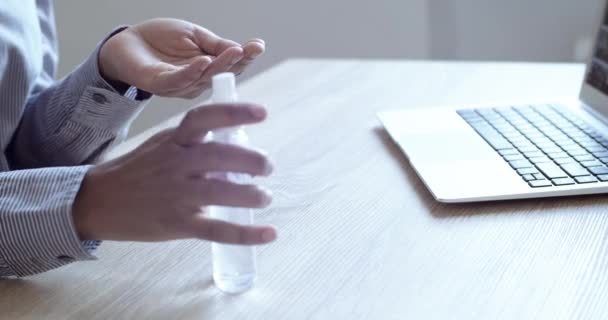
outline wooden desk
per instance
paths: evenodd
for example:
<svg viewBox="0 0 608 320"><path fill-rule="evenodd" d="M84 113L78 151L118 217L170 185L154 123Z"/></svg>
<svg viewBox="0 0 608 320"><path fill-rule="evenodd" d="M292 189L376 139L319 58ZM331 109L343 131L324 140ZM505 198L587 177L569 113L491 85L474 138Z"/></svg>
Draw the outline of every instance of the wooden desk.
<svg viewBox="0 0 608 320"><path fill-rule="evenodd" d="M99 249L97 262L81 263L24 280L0 281L0 313L7 319L440 319L608 318L608 199L602 196L464 205L443 205L435 202L374 117L377 110L449 104L455 105L518 98L525 100L577 95L584 67L577 65L545 64L440 63L383 61L289 60L239 87L244 99L267 104L272 115L266 124L248 129L253 141L270 152L277 166L276 174L263 182L276 192L273 207L259 213L259 220L276 224L281 232L277 243L259 249L259 280L255 289L241 296L222 295L212 284L209 243L188 241L154 244L107 242ZM178 123L177 117L122 145L114 154L125 152L162 127Z"/></svg>

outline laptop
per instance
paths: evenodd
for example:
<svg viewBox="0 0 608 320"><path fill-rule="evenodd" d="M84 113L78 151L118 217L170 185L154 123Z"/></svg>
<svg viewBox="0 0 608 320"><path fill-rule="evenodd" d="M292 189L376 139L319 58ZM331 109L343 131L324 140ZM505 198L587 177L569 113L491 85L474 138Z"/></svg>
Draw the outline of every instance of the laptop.
<svg viewBox="0 0 608 320"><path fill-rule="evenodd" d="M432 108L386 111L378 114L380 120L392 138L402 150L415 170L438 202L455 203L595 194L608 192L608 11L606 11L600 24L594 51L590 60L578 99L574 98L570 101L551 101L547 103L532 103L450 108Z"/></svg>

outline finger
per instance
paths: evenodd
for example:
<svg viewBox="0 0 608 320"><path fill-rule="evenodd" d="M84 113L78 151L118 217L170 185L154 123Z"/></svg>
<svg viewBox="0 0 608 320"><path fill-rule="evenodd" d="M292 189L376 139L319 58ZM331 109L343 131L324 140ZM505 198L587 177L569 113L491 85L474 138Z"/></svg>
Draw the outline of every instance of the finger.
<svg viewBox="0 0 608 320"><path fill-rule="evenodd" d="M184 88L197 81L207 68L211 65L212 61L210 57L206 56L200 56L189 64L185 66L162 72L161 71L153 82L157 92L169 92L177 89Z"/></svg>
<svg viewBox="0 0 608 320"><path fill-rule="evenodd" d="M262 55L265 51L265 45L262 39L253 39L244 44L243 47L244 56L243 59L233 66L229 71L237 75L243 73L247 66L248 66L258 57Z"/></svg>
<svg viewBox="0 0 608 320"><path fill-rule="evenodd" d="M199 79L198 81L192 84L188 87L183 89L173 91L167 94L167 96L174 97L189 99L194 99L198 97L207 90L211 87L211 79L207 79L203 80Z"/></svg>
<svg viewBox="0 0 608 320"><path fill-rule="evenodd" d="M192 82L189 86L175 90L170 93L170 96L177 97L188 98L190 99L198 97L202 92L210 87L212 77L217 74L229 71L231 68L243 58L243 50L239 47L235 47L227 50L218 57L214 59L207 69L199 77L196 81Z"/></svg>
<svg viewBox="0 0 608 320"><path fill-rule="evenodd" d="M239 47L234 47L228 49L215 59L204 72L201 77L197 83L205 82L209 82L213 76L227 71L243 59L243 49Z"/></svg>
<svg viewBox="0 0 608 320"><path fill-rule="evenodd" d="M180 92L180 96L181 98L190 99L195 99L199 97L208 89L209 89L209 86L199 86L201 87L194 88L184 92Z"/></svg>
<svg viewBox="0 0 608 320"><path fill-rule="evenodd" d="M190 192L184 195L190 204L203 206L212 205L247 208L263 208L268 206L272 200L272 195L270 191L259 186L248 184L241 184L219 179L206 179L202 180L195 180L187 181Z"/></svg>
<svg viewBox="0 0 608 320"><path fill-rule="evenodd" d="M261 122L265 119L267 114L265 108L258 105L242 103L236 103L232 104L219 104L196 107L187 113L176 130L174 137L174 142L182 146L189 146L193 144L200 143L209 131L220 128L237 126Z"/></svg>
<svg viewBox="0 0 608 320"><path fill-rule="evenodd" d="M189 226L192 237L215 242L230 244L247 245L252 245L265 244L274 241L277 237L277 232L275 228L271 226L247 226L229 223L224 221L209 218L202 216L195 216Z"/></svg>
<svg viewBox="0 0 608 320"><path fill-rule="evenodd" d="M267 176L272 172L273 168L267 156L260 151L249 149L234 145L211 142L195 145L187 149L187 153L189 158L187 168L189 171L193 170L197 172L203 171L206 172L233 172L246 173L255 176Z"/></svg>
<svg viewBox="0 0 608 320"><path fill-rule="evenodd" d="M244 56L247 58L254 59L262 55L265 51L265 42L261 39L254 39L247 41L243 46Z"/></svg>
<svg viewBox="0 0 608 320"><path fill-rule="evenodd" d="M218 56L222 53L229 48L234 47L239 47L240 45L236 42L226 39L220 37L214 33L204 28L197 26L194 31L194 40L195 42L203 52L216 56Z"/></svg>

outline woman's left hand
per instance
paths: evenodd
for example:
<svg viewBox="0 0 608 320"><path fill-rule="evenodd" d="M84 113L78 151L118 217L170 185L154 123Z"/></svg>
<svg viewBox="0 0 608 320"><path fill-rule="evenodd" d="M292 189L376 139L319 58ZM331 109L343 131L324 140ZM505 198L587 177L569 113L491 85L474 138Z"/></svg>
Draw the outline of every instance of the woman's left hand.
<svg viewBox="0 0 608 320"><path fill-rule="evenodd" d="M238 75L265 50L265 42L260 39L253 39L241 45L233 41L221 38L205 28L182 20L161 18L150 20L128 28L113 36L102 46L99 57L99 65L102 76L111 81L120 81L159 96L189 98L196 98L210 87L212 76L224 72L232 72Z"/></svg>

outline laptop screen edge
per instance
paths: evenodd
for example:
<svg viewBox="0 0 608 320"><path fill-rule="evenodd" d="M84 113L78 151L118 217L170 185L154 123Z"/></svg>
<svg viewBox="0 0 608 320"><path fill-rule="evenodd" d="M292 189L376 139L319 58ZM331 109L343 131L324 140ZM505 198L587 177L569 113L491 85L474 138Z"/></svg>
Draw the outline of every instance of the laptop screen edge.
<svg viewBox="0 0 608 320"><path fill-rule="evenodd" d="M607 32L602 28L606 29L606 22L608 22L608 4L604 2L604 5L597 16L595 26L597 26L594 36L594 47L591 55L588 60L585 70L585 75L579 95L579 99L596 114L602 116L604 120L608 120L608 94L605 89L603 92L590 83L590 75L599 45L601 32ZM608 77L606 77L606 86L608 86Z"/></svg>

